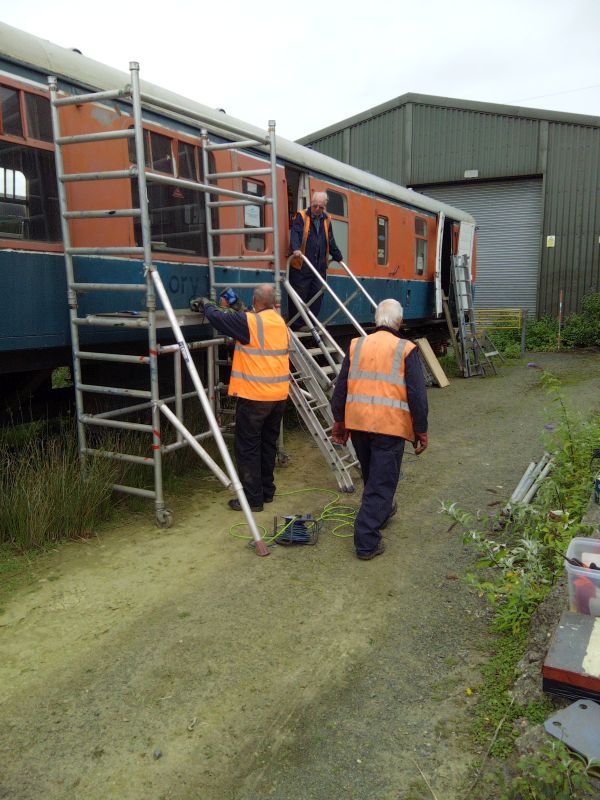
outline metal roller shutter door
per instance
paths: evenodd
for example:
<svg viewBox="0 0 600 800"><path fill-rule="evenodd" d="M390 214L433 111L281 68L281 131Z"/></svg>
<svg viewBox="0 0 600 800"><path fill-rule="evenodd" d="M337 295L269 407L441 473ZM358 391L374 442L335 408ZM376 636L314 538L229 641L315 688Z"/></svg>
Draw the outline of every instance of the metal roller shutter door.
<svg viewBox="0 0 600 800"><path fill-rule="evenodd" d="M448 203L473 215L477 226L477 242L476 259L477 269L475 299L476 306L483 308L496 308L513 307L524 308L534 314L537 309L537 289L540 258L542 215L542 179L529 179L520 181L506 181L480 184L431 187L419 190L425 194Z"/></svg>

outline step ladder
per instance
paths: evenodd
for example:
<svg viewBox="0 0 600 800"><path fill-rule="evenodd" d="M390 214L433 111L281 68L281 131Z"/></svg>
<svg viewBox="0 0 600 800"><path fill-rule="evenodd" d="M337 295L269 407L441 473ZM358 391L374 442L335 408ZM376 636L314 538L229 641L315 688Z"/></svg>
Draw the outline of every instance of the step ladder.
<svg viewBox="0 0 600 800"><path fill-rule="evenodd" d="M321 370L297 333L290 329L290 397L307 429L336 477L340 491L351 492L355 489L351 472L352 468L358 467L358 460L349 439L346 446L335 445L330 439L334 422L330 406L330 399L323 386Z"/></svg>
<svg viewBox="0 0 600 800"><path fill-rule="evenodd" d="M153 467L154 490L115 484L113 490L154 500L157 525L168 528L173 518L165 505L163 490L162 455L178 447L188 445L195 451L223 485L235 491L254 540L257 555L268 555L269 551L259 533L214 412L191 355L191 350L182 333L184 324L198 324L197 316L188 310L174 311L152 256L151 230L147 186L150 181L204 191L208 188L203 184L153 172L146 167L142 106L144 101L160 107L161 100L141 93L138 62L130 62L131 83L124 88L80 95L59 94L57 78L48 77L66 270L77 416L79 451L83 461L90 457L101 457ZM61 108L71 105L82 105L108 101L131 104L133 126L126 129L63 136L61 132ZM68 183L125 179L137 179L139 208L88 210L68 209ZM96 142L117 139L134 139L136 164L126 169L65 173L63 150L73 145L90 144L90 160ZM97 218L109 220L126 216L141 220L142 246L114 246L72 247L70 223L74 220ZM159 371L159 354L176 352L175 374L178 378L177 360L182 357L209 426L208 431L195 435L186 428L182 418L183 396L180 382L175 381L175 397L160 397ZM144 329L147 334L147 355L101 353L82 350L79 332L83 326ZM137 390L121 387L84 384L82 377L82 362L88 360L142 365L148 368L149 389ZM117 277L110 283L94 283L79 279L75 257L89 255L123 256L139 260L139 284L120 282L116 263ZM88 447L87 428L92 426L141 432L151 438L152 456L145 456ZM142 313L101 312L80 317L78 311L78 296L83 293L93 296L109 293L136 292L145 298L146 311ZM86 412L83 397L92 394L143 399L142 403L98 413ZM226 469L221 469L199 442L205 438L213 438ZM165 417L177 433L177 442L165 446L161 432L161 416ZM163 348L157 341L158 327L170 327L176 343ZM121 419L134 411L151 411L151 424ZM195 346L214 346L213 342L197 342ZM157 312L157 296L165 310ZM169 406L175 403L175 413ZM209 187L212 192L224 193Z"/></svg>
<svg viewBox="0 0 600 800"><path fill-rule="evenodd" d="M485 376L488 372L498 374L493 358L500 355L485 333L478 333L476 323L469 263L469 257L465 255L452 257L452 283L458 327L458 349L460 353L460 364L464 377L471 377L475 375Z"/></svg>
<svg viewBox="0 0 600 800"><path fill-rule="evenodd" d="M349 310L350 301L360 292L375 310L376 303L352 273L345 263L339 263L349 279L352 294L342 300L304 255L302 260L318 279L321 287L313 297L304 302L290 283L289 274L292 255L288 259L284 285L289 300L293 301L296 311L289 321L289 325L302 320L304 330L297 332L290 329L290 359L292 367L291 395L297 409L307 428L336 476L340 490L348 492L355 490L351 469L359 467L350 439L345 447L332 444L331 435L334 421L330 406L330 400L344 357L344 353L325 326L341 313L360 336L367 336L366 332ZM324 321L320 321L310 309L315 300L326 293L333 301L334 313Z"/></svg>

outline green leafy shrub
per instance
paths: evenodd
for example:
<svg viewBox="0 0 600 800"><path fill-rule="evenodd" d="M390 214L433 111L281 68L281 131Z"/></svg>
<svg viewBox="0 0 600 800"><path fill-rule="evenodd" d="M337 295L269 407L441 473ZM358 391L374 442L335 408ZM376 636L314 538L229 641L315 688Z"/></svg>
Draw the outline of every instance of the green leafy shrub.
<svg viewBox="0 0 600 800"><path fill-rule="evenodd" d="M590 780L589 768L584 759L578 755L570 752L561 742L553 742L538 753L520 758L517 765L521 773L513 779L507 791L502 795L501 800L583 800L597 796L593 785Z"/></svg>
<svg viewBox="0 0 600 800"><path fill-rule="evenodd" d="M565 321L564 330L562 334L562 341L566 347L583 347L600 346L600 294L589 294L583 297L581 314L570 314Z"/></svg>
<svg viewBox="0 0 600 800"><path fill-rule="evenodd" d="M550 316L545 316L536 321L527 321L526 336L526 349L530 351L547 352L556 350L558 345L558 320Z"/></svg>

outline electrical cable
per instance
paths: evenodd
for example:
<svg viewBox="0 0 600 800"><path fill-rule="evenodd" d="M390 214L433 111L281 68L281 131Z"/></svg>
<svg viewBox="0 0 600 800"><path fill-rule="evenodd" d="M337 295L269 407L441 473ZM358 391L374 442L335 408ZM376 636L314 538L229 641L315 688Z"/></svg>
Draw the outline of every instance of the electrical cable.
<svg viewBox="0 0 600 800"><path fill-rule="evenodd" d="M354 520L358 511L357 507L339 504L340 497L339 493L329 489L315 487L288 491L289 492L278 493L278 497L283 497L310 492L318 492L333 495L333 499L324 506L320 515L313 520L316 524L328 522L336 523L331 532L336 538L348 538L353 535L353 531L346 533L339 532L346 526L354 526ZM257 525L262 535L263 540L268 546L287 534L289 538L288 545L295 541L300 542L308 535L304 524L301 529L298 522L310 520L306 515L285 515L286 523L270 535L264 526ZM243 526L247 526L247 522L243 521L231 526L228 534L237 539L251 541L253 536L236 532Z"/></svg>

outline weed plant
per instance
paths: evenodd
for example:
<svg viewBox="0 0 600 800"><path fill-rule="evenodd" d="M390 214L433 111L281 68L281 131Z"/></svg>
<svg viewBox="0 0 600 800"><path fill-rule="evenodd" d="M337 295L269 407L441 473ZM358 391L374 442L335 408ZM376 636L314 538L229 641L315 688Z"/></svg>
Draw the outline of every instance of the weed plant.
<svg viewBox="0 0 600 800"><path fill-rule="evenodd" d="M600 293L590 293L583 298L580 312L567 316L561 329L560 338L560 348L567 349L600 346ZM527 322L525 348L529 352L551 352L559 349L559 326L557 317L545 316L537 320ZM486 331L497 349L508 359L519 358L521 354L521 332L516 330L491 330Z"/></svg>
<svg viewBox="0 0 600 800"><path fill-rule="evenodd" d="M562 743L552 742L535 755L521 757L518 762L519 775L512 779L508 788L501 796L501 800L592 800L599 796L590 778L596 768L593 764L588 764L584 758L575 753L571 753Z"/></svg>
<svg viewBox="0 0 600 800"><path fill-rule="evenodd" d="M88 457L84 467L79 457L76 433L72 420L59 423L49 422L18 426L0 431L0 545L21 553L63 540L89 536L119 506L135 510L148 508L148 501L134 496L117 495L117 504L112 496L112 485L116 483L153 489L153 471L150 466L98 457ZM164 489L171 494L188 487L187 479L208 473L197 454L187 446L166 455L163 459ZM131 431L118 432L101 430L88 432L88 446L94 449L123 453L152 458L152 449L150 436ZM191 403L187 410L187 423L192 432L207 427L200 412ZM175 441L175 432L165 427L164 444ZM211 442L205 448L219 462L216 448Z"/></svg>
<svg viewBox="0 0 600 800"><path fill-rule="evenodd" d="M481 744L490 739L496 730L500 731L490 752L494 756L506 756L511 752L514 735L511 723L521 716L536 724L548 717L552 706L548 700L522 707L512 703L509 692L517 676L516 667L526 648L528 623L533 613L548 593L558 577L564 575L564 554L571 539L577 535L589 536L593 531L581 521L590 496L594 469L593 452L600 439L600 414L586 422L570 413L566 407L558 380L550 373L543 373L540 380L552 397L560 423L545 433L546 448L553 453L555 465L531 505L516 505L508 517L499 512L492 517L464 512L455 504L442 504L442 510L463 527L465 542L474 547L479 556L477 573L467 576L467 582L482 596L486 597L493 609L492 630L497 633L495 652L483 669L483 682L479 690L479 701L474 710L473 736ZM571 796L547 792L518 793L516 784L515 793L506 796L512 798L550 798ZM547 766L540 765L541 782Z"/></svg>
<svg viewBox="0 0 600 800"><path fill-rule="evenodd" d="M0 507L0 544L8 545L20 553L65 539L88 536L106 515L110 507L111 484L115 481L116 469L112 463L104 460L92 461L86 471L82 470L75 437L71 429L66 427L58 434L40 435L35 425L30 432L19 431L18 439L5 432L0 439L0 493L2 500Z"/></svg>

